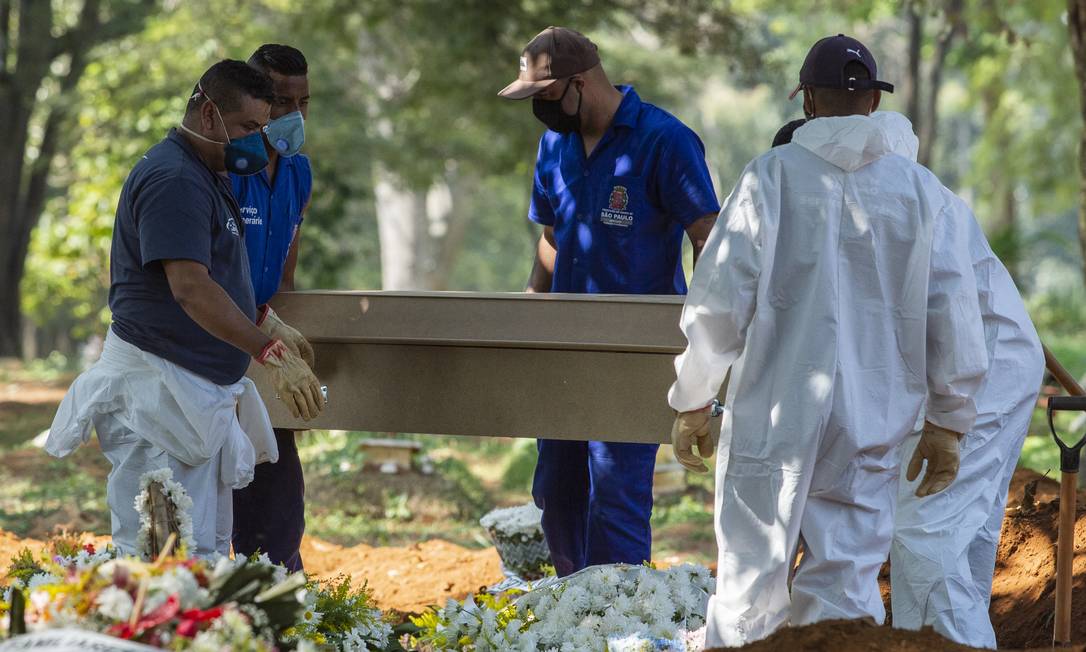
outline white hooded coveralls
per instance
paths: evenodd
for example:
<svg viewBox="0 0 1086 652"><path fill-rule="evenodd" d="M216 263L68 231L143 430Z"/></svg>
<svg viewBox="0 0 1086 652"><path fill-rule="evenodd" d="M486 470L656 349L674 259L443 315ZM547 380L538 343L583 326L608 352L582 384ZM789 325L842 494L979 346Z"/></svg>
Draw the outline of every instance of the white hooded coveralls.
<svg viewBox="0 0 1086 652"><path fill-rule="evenodd" d="M200 556L230 553L233 490L250 484L256 463L277 461L278 450L267 411L252 381L246 378L224 387L122 340L110 329L100 360L76 379L60 404L44 448L52 456L64 457L88 440L93 426L103 453L113 465L107 481L107 501L110 509L113 543L121 554L137 554L136 545L140 524L135 502L142 474L167 467L193 500L191 515L196 549L188 552Z"/></svg>
<svg viewBox="0 0 1086 652"><path fill-rule="evenodd" d="M922 499L914 496L919 479L911 483L901 476L893 544L891 550L892 608L894 627L916 630L928 625L947 638L972 647L996 648L996 640L989 614L992 581L1009 485L1031 420L1045 367L1043 349L1012 277L992 251L980 227L964 207L955 213L967 220L967 235L984 327L990 367L975 398L978 415L973 429L962 439L960 469L954 483L945 491ZM915 161L917 141L906 119L885 126L900 135L891 139L895 151ZM902 460L909 460L919 440L919 434L909 437L902 448Z"/></svg>
<svg viewBox="0 0 1086 652"><path fill-rule="evenodd" d="M701 408L712 400L733 363L717 463L716 530L719 551L716 593L709 603L707 645L738 646L767 636L784 624L800 625L826 619L869 617L881 623L885 616L876 574L889 553L901 442L913 429L927 401L927 417L936 424L962 433L971 429L976 413L973 398L988 365L962 205L924 167L894 153L878 120L864 116L815 119L795 132L793 141L751 161L724 206L695 271L680 323L689 345L676 361L677 379L669 394L670 405L679 412ZM800 536L806 549L789 591L788 581Z"/></svg>

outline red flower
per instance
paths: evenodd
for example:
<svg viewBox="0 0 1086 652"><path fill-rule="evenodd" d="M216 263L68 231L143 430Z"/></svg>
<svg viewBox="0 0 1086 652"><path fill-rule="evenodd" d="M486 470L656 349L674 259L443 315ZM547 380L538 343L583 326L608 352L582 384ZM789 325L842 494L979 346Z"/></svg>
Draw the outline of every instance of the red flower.
<svg viewBox="0 0 1086 652"><path fill-rule="evenodd" d="M107 634L124 639L129 639L138 637L148 630L158 626L174 618L179 613L179 597L175 594L168 597L165 603L154 610L146 614L137 621L135 627L131 627L126 623L118 623L112 626L107 630Z"/></svg>
<svg viewBox="0 0 1086 652"><path fill-rule="evenodd" d="M223 613L222 607L216 607L206 610L191 609L181 614L181 621L176 629L177 635L188 638L193 638L201 629L200 625L217 619L221 617Z"/></svg>
<svg viewBox="0 0 1086 652"><path fill-rule="evenodd" d="M88 543L83 546L83 550L92 555L96 554L96 552L95 548L92 543Z"/></svg>

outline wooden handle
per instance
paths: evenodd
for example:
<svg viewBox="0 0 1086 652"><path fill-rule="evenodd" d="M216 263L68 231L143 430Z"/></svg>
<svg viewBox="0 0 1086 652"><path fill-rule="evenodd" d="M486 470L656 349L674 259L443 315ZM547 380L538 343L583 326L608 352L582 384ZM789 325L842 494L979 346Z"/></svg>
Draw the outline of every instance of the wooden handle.
<svg viewBox="0 0 1086 652"><path fill-rule="evenodd" d="M1042 345L1045 358L1046 366L1067 393L1073 396L1085 396L1086 392L1074 376L1070 374L1062 364L1056 359L1054 355L1046 346Z"/></svg>
<svg viewBox="0 0 1086 652"><path fill-rule="evenodd" d="M1075 531L1077 473L1063 472L1061 478L1056 570L1056 596L1054 628L1054 645L1067 645L1071 643L1071 598L1073 574L1074 539Z"/></svg>

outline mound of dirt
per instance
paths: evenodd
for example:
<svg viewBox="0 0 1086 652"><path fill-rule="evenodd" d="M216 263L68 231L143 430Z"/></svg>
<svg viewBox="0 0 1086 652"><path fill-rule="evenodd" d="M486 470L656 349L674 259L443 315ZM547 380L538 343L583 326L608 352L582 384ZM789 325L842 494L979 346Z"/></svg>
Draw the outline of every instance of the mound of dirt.
<svg viewBox="0 0 1086 652"><path fill-rule="evenodd" d="M801 650L805 652L928 652L937 650L951 652L970 651L975 649L950 642L929 629L917 632L898 630L885 626L878 627L862 621L848 620L822 622L814 625L782 629L766 639L746 645L738 649L751 652L795 652Z"/></svg>
<svg viewBox="0 0 1086 652"><path fill-rule="evenodd" d="M999 644L1004 647L1038 647L1051 643L1053 625L1057 526L1059 503L1057 499L1038 505L1034 512L1009 511L1004 523L997 561L990 611ZM1086 641L1086 533L1086 504L1080 501L1076 516L1074 574L1072 589L1072 641Z"/></svg>

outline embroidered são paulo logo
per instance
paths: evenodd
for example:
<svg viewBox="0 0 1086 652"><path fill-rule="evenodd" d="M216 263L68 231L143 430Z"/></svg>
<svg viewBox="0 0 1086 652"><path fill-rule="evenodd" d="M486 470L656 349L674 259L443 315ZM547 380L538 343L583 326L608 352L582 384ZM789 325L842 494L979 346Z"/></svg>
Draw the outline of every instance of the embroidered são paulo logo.
<svg viewBox="0 0 1086 652"><path fill-rule="evenodd" d="M615 185L610 194L607 208L602 210L600 216L600 221L604 224L611 226L630 227L633 222L633 213L627 210L629 201L628 191L625 186Z"/></svg>
<svg viewBox="0 0 1086 652"><path fill-rule="evenodd" d="M520 57L519 69L522 71L527 71L527 59L524 55Z"/></svg>
<svg viewBox="0 0 1086 652"><path fill-rule="evenodd" d="M234 217L230 216L226 223L226 228L235 236L240 237L240 232Z"/></svg>

